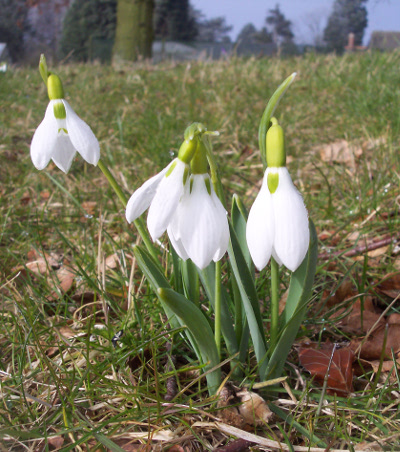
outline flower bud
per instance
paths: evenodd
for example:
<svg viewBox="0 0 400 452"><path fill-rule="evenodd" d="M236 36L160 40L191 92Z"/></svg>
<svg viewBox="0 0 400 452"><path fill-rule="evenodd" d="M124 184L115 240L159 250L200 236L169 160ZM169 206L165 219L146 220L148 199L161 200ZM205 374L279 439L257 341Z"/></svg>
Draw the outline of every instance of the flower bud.
<svg viewBox="0 0 400 452"><path fill-rule="evenodd" d="M198 144L197 149L191 161L191 170L193 174L204 174L208 172L208 164L206 148L201 140L199 140Z"/></svg>
<svg viewBox="0 0 400 452"><path fill-rule="evenodd" d="M285 146L284 133L282 127L278 123L277 118L271 118L272 124L268 131L266 135L266 158L268 167L282 167L286 166L286 157Z"/></svg>
<svg viewBox="0 0 400 452"><path fill-rule="evenodd" d="M196 151L198 144L198 140L196 136L195 138L187 140L184 141L181 146L178 153L178 158L183 162L187 164L189 164L193 157Z"/></svg>
<svg viewBox="0 0 400 452"><path fill-rule="evenodd" d="M61 80L60 79L57 75L54 74L50 74L47 80L47 86L49 99L52 100L63 99L64 97L64 92Z"/></svg>

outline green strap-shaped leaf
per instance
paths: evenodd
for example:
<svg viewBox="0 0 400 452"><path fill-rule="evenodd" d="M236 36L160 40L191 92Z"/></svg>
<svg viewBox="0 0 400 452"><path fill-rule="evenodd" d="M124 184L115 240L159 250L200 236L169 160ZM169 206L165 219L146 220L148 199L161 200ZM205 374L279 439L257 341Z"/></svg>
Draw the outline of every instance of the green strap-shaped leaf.
<svg viewBox="0 0 400 452"><path fill-rule="evenodd" d="M153 258L150 255L146 250L138 246L134 246L133 251L136 258L137 263L150 284L156 294L159 288L170 288L170 285L164 275L160 270L160 266L154 262ZM168 320L172 328L178 328L182 326L178 320L168 306L164 304L161 299L162 306L168 318Z"/></svg>
<svg viewBox="0 0 400 452"><path fill-rule="evenodd" d="M205 370L211 369L219 365L220 361L215 343L213 332L204 315L200 309L182 295L170 289L163 288L159 288L157 292L159 297L180 320L182 324L186 325L198 347L201 357L201 361L205 366ZM219 367L206 375L208 387L210 395L214 394L218 388L221 382L221 371Z"/></svg>
<svg viewBox="0 0 400 452"><path fill-rule="evenodd" d="M248 249L246 237L246 229L248 214L246 209L240 198L234 193L232 200L231 218L233 229L234 227L238 240L239 244L241 247L243 255L247 263L251 273L254 278L254 265L251 258L250 253Z"/></svg>
<svg viewBox="0 0 400 452"><path fill-rule="evenodd" d="M318 241L316 231L313 223L310 219L310 244L308 252L304 260L298 269L292 273L286 305L284 313L284 326L276 347L272 354L267 366L265 379L273 379L280 376L286 360L304 317L307 309L307 304L309 300L316 270L318 251Z"/></svg>
<svg viewBox="0 0 400 452"><path fill-rule="evenodd" d="M261 153L262 161L265 169L266 166L266 134L270 126L270 120L273 115L276 108L281 98L284 94L293 81L297 73L293 73L288 77L285 80L277 89L271 97L265 109L260 122L259 131L259 145Z"/></svg>
<svg viewBox="0 0 400 452"><path fill-rule="evenodd" d="M266 355L267 348L258 298L254 280L251 274L244 256L235 231L231 223L229 223L231 240L228 249L232 269L239 289L249 326L255 352L259 367L259 374L261 379L264 379L267 364Z"/></svg>

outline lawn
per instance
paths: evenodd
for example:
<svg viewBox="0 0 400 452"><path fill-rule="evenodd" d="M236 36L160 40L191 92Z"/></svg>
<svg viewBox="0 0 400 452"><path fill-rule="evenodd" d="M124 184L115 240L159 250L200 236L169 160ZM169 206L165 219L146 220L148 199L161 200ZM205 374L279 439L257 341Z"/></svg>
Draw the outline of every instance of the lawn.
<svg viewBox="0 0 400 452"><path fill-rule="evenodd" d="M170 331L156 296L140 272L132 250L137 238L135 227L126 222L124 209L99 169L76 158L67 176L51 164L41 172L33 167L28 149L34 132L42 120L49 99L37 68L13 68L0 75L0 210L0 350L0 434L2 450L113 450L140 450L203 451L229 445L233 451L252 443L252 450L291 450L400 450L400 379L398 370L400 335L399 179L400 173L400 53L364 53L340 56L308 54L299 58L241 59L184 63L166 62L156 66L146 63L114 67L92 64L51 67L63 80L66 99L91 127L100 142L101 155L128 197L148 178L166 166L179 149L185 128L195 120L220 133L212 141L227 199L236 192L249 210L264 176L258 148L258 125L266 104L276 87L294 71L298 75L274 112L285 131L289 170L305 201L319 238L319 261L308 312L285 368L286 380L275 385L259 388L253 353L249 355L242 379L230 379L237 387L252 388L265 398L276 417L272 422L241 423L228 418L217 398L209 396L196 360L180 331ZM332 343L340 350L350 347L355 354L346 371L333 358ZM261 300L266 330L269 322L268 289ZM261 293L269 278L269 270L263 270L257 281ZM332 383L334 367L345 382ZM285 303L286 278L281 285L281 303ZM322 378L316 375L315 364L322 366ZM166 277L168 257L164 255ZM311 360L303 359L311 350Z"/></svg>

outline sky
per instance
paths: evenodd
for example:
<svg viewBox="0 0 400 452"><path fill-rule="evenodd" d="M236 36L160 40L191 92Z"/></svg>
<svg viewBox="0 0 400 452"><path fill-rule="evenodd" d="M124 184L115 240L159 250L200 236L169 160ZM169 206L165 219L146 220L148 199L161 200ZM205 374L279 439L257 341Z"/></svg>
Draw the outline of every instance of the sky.
<svg viewBox="0 0 400 452"><path fill-rule="evenodd" d="M312 43L318 30L322 33L331 11L334 0L190 0L191 4L198 10L202 11L206 18L225 16L228 24L234 26L230 36L234 41L245 24L252 23L258 29L265 25L265 20L268 10L274 7L278 3L283 14L292 22L296 43ZM368 45L372 31L400 31L400 0L368 0L367 4L368 16L368 26L365 31L363 44Z"/></svg>

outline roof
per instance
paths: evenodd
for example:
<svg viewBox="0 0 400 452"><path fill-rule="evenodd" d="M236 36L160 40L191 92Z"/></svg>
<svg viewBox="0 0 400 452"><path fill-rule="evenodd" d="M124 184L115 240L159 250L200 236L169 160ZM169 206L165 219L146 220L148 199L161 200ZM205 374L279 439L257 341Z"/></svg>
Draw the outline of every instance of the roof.
<svg viewBox="0 0 400 452"><path fill-rule="evenodd" d="M394 49L400 47L400 31L374 31L371 36L369 47L373 49L383 50L387 50Z"/></svg>

